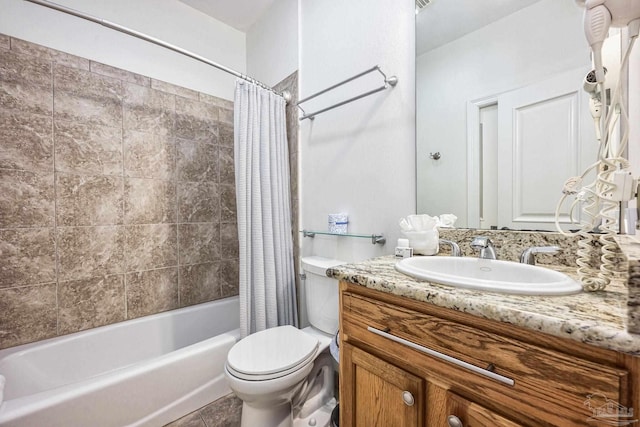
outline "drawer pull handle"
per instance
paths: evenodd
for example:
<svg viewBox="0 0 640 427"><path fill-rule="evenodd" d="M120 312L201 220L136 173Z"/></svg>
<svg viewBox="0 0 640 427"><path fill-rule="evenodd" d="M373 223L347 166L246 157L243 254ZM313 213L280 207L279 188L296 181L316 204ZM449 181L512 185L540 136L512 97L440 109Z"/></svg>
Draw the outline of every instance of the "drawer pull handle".
<svg viewBox="0 0 640 427"><path fill-rule="evenodd" d="M368 326L367 329L371 332L388 339L432 356L446 361L476 373L503 383L512 386L516 383L513 379L497 374L486 369L481 368L461 360L428 348L414 343L405 339L396 336L375 328Z"/></svg>
<svg viewBox="0 0 640 427"><path fill-rule="evenodd" d="M447 418L447 422L449 427L463 427L463 423L462 422L457 416L453 415L449 415Z"/></svg>
<svg viewBox="0 0 640 427"><path fill-rule="evenodd" d="M413 396L411 392L407 391L403 391L402 396L403 401L406 405L410 407L414 405L415 401Z"/></svg>

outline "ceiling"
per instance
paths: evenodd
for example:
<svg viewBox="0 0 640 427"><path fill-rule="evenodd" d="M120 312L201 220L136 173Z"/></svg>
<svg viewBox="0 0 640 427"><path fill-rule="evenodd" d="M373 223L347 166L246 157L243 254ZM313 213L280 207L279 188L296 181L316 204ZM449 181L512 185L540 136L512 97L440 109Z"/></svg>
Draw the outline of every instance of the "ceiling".
<svg viewBox="0 0 640 427"><path fill-rule="evenodd" d="M418 56L430 50L443 45L505 17L541 0L433 0L416 16L416 51Z"/></svg>
<svg viewBox="0 0 640 427"><path fill-rule="evenodd" d="M418 55L454 40L541 0L431 0L430 4L425 7L416 17L416 49ZM276 0L178 0L224 23L243 32L247 31L264 13ZM457 17L453 21L452 16Z"/></svg>
<svg viewBox="0 0 640 427"><path fill-rule="evenodd" d="M222 22L243 32L247 31L262 15L273 3L276 0L178 0Z"/></svg>

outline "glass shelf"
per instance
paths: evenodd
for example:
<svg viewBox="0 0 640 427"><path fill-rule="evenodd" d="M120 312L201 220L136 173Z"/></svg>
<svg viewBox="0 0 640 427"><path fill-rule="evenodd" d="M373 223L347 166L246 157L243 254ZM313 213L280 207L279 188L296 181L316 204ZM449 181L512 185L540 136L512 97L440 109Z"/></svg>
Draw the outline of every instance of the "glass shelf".
<svg viewBox="0 0 640 427"><path fill-rule="evenodd" d="M386 239L383 235L379 234L363 234L341 233L336 233L321 231L302 230L301 233L303 233L303 237L308 237L313 238L316 234L319 235L337 236L344 237L363 238L367 238L371 239L372 244L378 244L383 245L386 243Z"/></svg>

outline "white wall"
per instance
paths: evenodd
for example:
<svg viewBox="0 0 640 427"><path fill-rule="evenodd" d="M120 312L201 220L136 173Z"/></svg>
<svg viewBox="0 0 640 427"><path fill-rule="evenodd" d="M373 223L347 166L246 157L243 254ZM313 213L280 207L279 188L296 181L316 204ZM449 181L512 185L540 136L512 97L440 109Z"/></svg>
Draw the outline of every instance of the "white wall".
<svg viewBox="0 0 640 427"><path fill-rule="evenodd" d="M273 86L298 69L298 0L277 0L247 32L246 36L247 52L247 74L268 85Z"/></svg>
<svg viewBox="0 0 640 427"><path fill-rule="evenodd" d="M207 65L168 50L90 22L21 0L1 0L0 32L12 36L96 61L227 99L233 99L234 77ZM108 1L66 0L56 0L57 3L136 30L201 55L213 61L243 73L246 69L245 34L226 25L176 0L112 0Z"/></svg>
<svg viewBox="0 0 640 427"><path fill-rule="evenodd" d="M561 72L583 66L589 70L589 51L582 28L582 11L573 0L543 0L490 25L422 55L417 60L416 84L417 88L417 140L418 212L436 215L447 212L455 213L459 218L457 225L465 227L467 223L466 189L466 146L467 142L466 113L467 102L521 87ZM442 158L437 162L429 159L429 152L441 152Z"/></svg>
<svg viewBox="0 0 640 427"><path fill-rule="evenodd" d="M343 106L301 122L301 226L307 229L327 230L327 214L343 211L349 213L349 231L359 233L383 233L389 240L382 248L366 239L327 237L304 238L302 255L314 254L352 261L393 252L399 233L398 218L415 212L415 126L414 67L415 63L414 4L413 0L323 0L301 2L300 71L300 98L305 97L378 64L386 74L398 76L399 82L396 87ZM308 111L380 86L383 78L376 74L304 105Z"/></svg>

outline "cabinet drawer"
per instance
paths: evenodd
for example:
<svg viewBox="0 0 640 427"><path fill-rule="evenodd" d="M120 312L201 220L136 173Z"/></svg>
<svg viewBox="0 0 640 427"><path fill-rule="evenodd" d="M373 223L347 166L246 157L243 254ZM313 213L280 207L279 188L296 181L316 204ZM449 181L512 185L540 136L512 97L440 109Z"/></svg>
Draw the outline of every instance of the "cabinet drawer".
<svg viewBox="0 0 640 427"><path fill-rule="evenodd" d="M402 365L411 366L415 371L442 382L452 382L450 387L494 407L501 406L500 411L514 417L523 412L525 405L532 420L546 420L557 425L585 425L593 410L584 404L590 395L604 396L623 405L627 405L627 391L628 373L624 370L598 364L455 322L351 293L342 293L342 337L348 341L358 342Z"/></svg>

